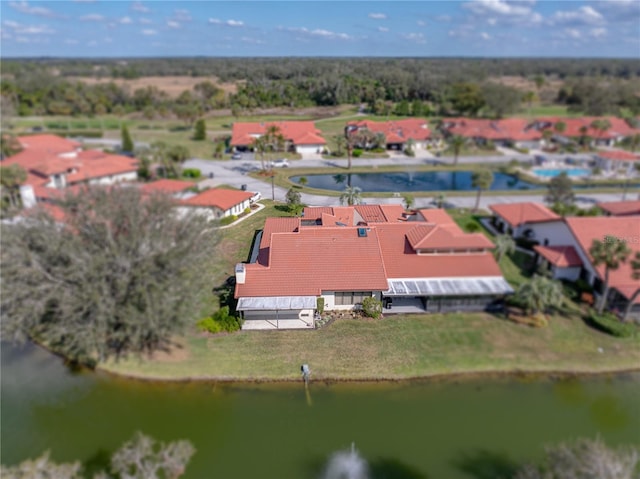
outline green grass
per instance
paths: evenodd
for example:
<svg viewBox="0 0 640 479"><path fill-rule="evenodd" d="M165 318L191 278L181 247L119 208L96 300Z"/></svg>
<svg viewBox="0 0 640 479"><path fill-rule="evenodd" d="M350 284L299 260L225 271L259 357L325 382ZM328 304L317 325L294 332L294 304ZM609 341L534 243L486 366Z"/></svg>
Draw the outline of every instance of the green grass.
<svg viewBox="0 0 640 479"><path fill-rule="evenodd" d="M152 361L131 358L117 363L107 363L104 368L115 373L163 379L299 380L299 364L311 364L314 379L403 379L457 373L523 371L551 372L560 371L591 372L637 368L640 363L640 341L632 338L614 338L595 331L578 319L558 316L552 317L547 328L536 329L510 322L498 317L480 313L466 314L393 316L379 320L339 320L317 331L282 331L260 332L244 331L227 335L210 336L193 334L184 340L183 347L171 357ZM605 354L598 353L598 348L604 348Z"/></svg>

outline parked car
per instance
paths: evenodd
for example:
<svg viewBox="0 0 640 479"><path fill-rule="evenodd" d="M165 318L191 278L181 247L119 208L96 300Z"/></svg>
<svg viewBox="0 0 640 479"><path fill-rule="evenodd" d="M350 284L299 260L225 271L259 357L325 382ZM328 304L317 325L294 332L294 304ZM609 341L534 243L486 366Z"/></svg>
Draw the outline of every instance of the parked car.
<svg viewBox="0 0 640 479"><path fill-rule="evenodd" d="M232 160L241 160L242 158L242 154L240 153L234 153L231 157Z"/></svg>
<svg viewBox="0 0 640 479"><path fill-rule="evenodd" d="M256 192L250 199L250 203L252 204L262 199L262 196L260 192Z"/></svg>
<svg viewBox="0 0 640 479"><path fill-rule="evenodd" d="M288 167L289 165L288 160L283 158L284 159L280 159L273 161L272 161L268 164L272 167Z"/></svg>

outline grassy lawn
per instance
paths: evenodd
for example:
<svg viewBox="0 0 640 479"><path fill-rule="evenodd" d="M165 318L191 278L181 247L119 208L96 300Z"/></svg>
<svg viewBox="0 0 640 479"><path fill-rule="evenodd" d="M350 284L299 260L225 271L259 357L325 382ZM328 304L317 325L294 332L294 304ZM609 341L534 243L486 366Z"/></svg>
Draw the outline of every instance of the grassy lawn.
<svg viewBox="0 0 640 479"><path fill-rule="evenodd" d="M213 336L191 335L184 340L184 348L153 361L133 359L107 364L104 369L120 374L163 379L186 379L291 380L300 379L300 364L307 363L311 365L313 379L403 379L443 374L497 371L526 371L547 372L560 371L593 372L636 368L640 362L640 339L616 339L591 329L578 319L556 316L551 318L549 327L538 329L516 324L494 316L479 313L467 314L392 316L381 320L339 320L321 329L313 331L282 331L260 332L245 331L232 334Z"/></svg>

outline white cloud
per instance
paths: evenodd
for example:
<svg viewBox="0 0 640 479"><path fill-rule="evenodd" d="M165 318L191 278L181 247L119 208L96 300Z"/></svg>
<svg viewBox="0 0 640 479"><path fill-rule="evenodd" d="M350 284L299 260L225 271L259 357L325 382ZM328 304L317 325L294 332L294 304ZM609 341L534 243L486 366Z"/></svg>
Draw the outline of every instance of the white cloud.
<svg viewBox="0 0 640 479"><path fill-rule="evenodd" d="M418 26L425 26L426 24L426 22L422 20L419 20L416 22Z"/></svg>
<svg viewBox="0 0 640 479"><path fill-rule="evenodd" d="M246 43L253 44L265 44L266 42L262 40L251 37L243 36L242 38L241 36L241 41Z"/></svg>
<svg viewBox="0 0 640 479"><path fill-rule="evenodd" d="M296 33L300 33L309 36L321 37L329 39L349 40L353 38L345 33L333 32L328 30L322 29L318 29L310 30L305 27L289 27L284 30Z"/></svg>
<svg viewBox="0 0 640 479"><path fill-rule="evenodd" d="M144 35L150 36L151 35L156 35L158 32L156 30L150 29L144 29L140 32Z"/></svg>
<svg viewBox="0 0 640 479"><path fill-rule="evenodd" d="M130 24L133 22L131 18L127 16L123 17L119 20L119 23L124 24Z"/></svg>
<svg viewBox="0 0 640 479"><path fill-rule="evenodd" d="M593 28L589 33L591 37L598 38L605 37L608 33L606 28L598 27L600 28Z"/></svg>
<svg viewBox="0 0 640 479"><path fill-rule="evenodd" d="M142 13L147 13L151 11L149 8L142 4L142 2L138 1L134 1L131 6L131 10Z"/></svg>
<svg viewBox="0 0 640 479"><path fill-rule="evenodd" d="M213 24L220 24L223 22L219 19L215 18L209 18L208 21L208 23Z"/></svg>
<svg viewBox="0 0 640 479"><path fill-rule="evenodd" d="M181 24L178 22L171 20L167 21L167 27L174 29L178 29L181 28Z"/></svg>
<svg viewBox="0 0 640 479"><path fill-rule="evenodd" d="M78 44L79 42L78 40L74 39L66 39L64 42L65 44L74 45Z"/></svg>
<svg viewBox="0 0 640 479"><path fill-rule="evenodd" d="M571 38L577 39L581 38L582 35L581 35L580 31L574 28L566 28L565 31L566 36L570 37Z"/></svg>
<svg viewBox="0 0 640 479"><path fill-rule="evenodd" d="M105 20L105 17L102 15L94 13L90 14L88 14L80 17L80 20L84 22L100 22Z"/></svg>
<svg viewBox="0 0 640 479"><path fill-rule="evenodd" d="M54 12L47 8L42 7L30 6L27 1L12 1L14 2L9 2L9 6L21 13L49 17L55 17L57 16Z"/></svg>
<svg viewBox="0 0 640 479"><path fill-rule="evenodd" d="M413 42L420 44L422 44L426 43L426 40L423 33L408 33L407 34L403 34L402 37L407 40Z"/></svg>
<svg viewBox="0 0 640 479"><path fill-rule="evenodd" d="M451 21L452 19L453 18L449 15L440 15L436 17L436 20L443 23L447 23Z"/></svg>
<svg viewBox="0 0 640 479"><path fill-rule="evenodd" d="M26 25L14 21L8 20L3 22L3 26L12 31L13 34L20 35L30 35L53 34L57 32L46 25Z"/></svg>
<svg viewBox="0 0 640 479"><path fill-rule="evenodd" d="M233 27L240 27L244 26L244 22L242 21L230 19L230 20L225 21L226 25Z"/></svg>
<svg viewBox="0 0 640 479"><path fill-rule="evenodd" d="M383 13L369 13L368 16L369 18L374 19L383 20L387 18L387 15Z"/></svg>
<svg viewBox="0 0 640 479"><path fill-rule="evenodd" d="M193 19L189 11L185 9L176 9L174 12L173 19L176 21L184 23L185 22L189 22Z"/></svg>
<svg viewBox="0 0 640 479"><path fill-rule="evenodd" d="M480 35L481 38L485 40L489 40L491 37L488 33L484 32L481 32Z"/></svg>
<svg viewBox="0 0 640 479"><path fill-rule="evenodd" d="M506 0L474 0L474 1L463 4L463 7L469 9L478 14L497 14L507 16L521 16L530 15L532 11L530 7L531 3L518 1L514 2L510 2Z"/></svg>
<svg viewBox="0 0 640 479"><path fill-rule="evenodd" d="M493 18L489 18L488 20L487 18L487 23L492 26L496 25L497 21L497 19Z"/></svg>
<svg viewBox="0 0 640 479"><path fill-rule="evenodd" d="M152 24L153 22L153 20L146 18L143 17L138 19L139 23L144 24Z"/></svg>
<svg viewBox="0 0 640 479"><path fill-rule="evenodd" d="M389 28L385 27L379 27L376 29L380 32L388 32L389 30Z"/></svg>
<svg viewBox="0 0 640 479"><path fill-rule="evenodd" d="M636 0L601 0L592 3L605 18L607 21L624 23L631 22L637 24L640 20L640 3Z"/></svg>
<svg viewBox="0 0 640 479"><path fill-rule="evenodd" d="M582 6L576 10L570 11L557 11L550 19L550 24L590 25L597 24L601 24L604 22L604 18L602 14L590 6Z"/></svg>

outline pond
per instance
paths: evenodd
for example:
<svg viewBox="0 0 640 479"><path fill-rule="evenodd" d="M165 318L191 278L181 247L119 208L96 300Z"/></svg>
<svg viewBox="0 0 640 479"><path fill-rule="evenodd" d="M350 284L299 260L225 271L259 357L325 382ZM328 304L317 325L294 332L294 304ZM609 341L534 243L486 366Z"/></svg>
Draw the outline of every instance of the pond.
<svg viewBox="0 0 640 479"><path fill-rule="evenodd" d="M468 191L475 190L472 186L472 171L425 171L417 172L357 173L329 175L305 175L307 187L337 191L342 191L349 185L360 188L364 192L406 192L429 191ZM532 190L545 190L547 185L530 183L515 176L499 172L493 172L494 180L489 190L495 191ZM573 188L582 189L597 187L597 185L587 184L576 184ZM290 177L291 181L297 184L302 175ZM621 185L608 185L609 186L625 186Z"/></svg>
<svg viewBox="0 0 640 479"><path fill-rule="evenodd" d="M90 470L98 468L117 447L139 430L164 441L189 438L198 450L187 470L186 478L318 478L330 454L355 444L376 477L416 478L433 479L482 478L488 463L498 466L540 457L543 445L582 436L593 437L599 434L609 445L640 442L640 376L635 374L574 380L491 380L429 381L387 384L311 384L307 396L303 384L239 385L207 383L156 383L125 380L94 373L70 373L57 358L34 346L19 348L2 345L1 461L9 465L50 449L55 461L82 460Z"/></svg>

